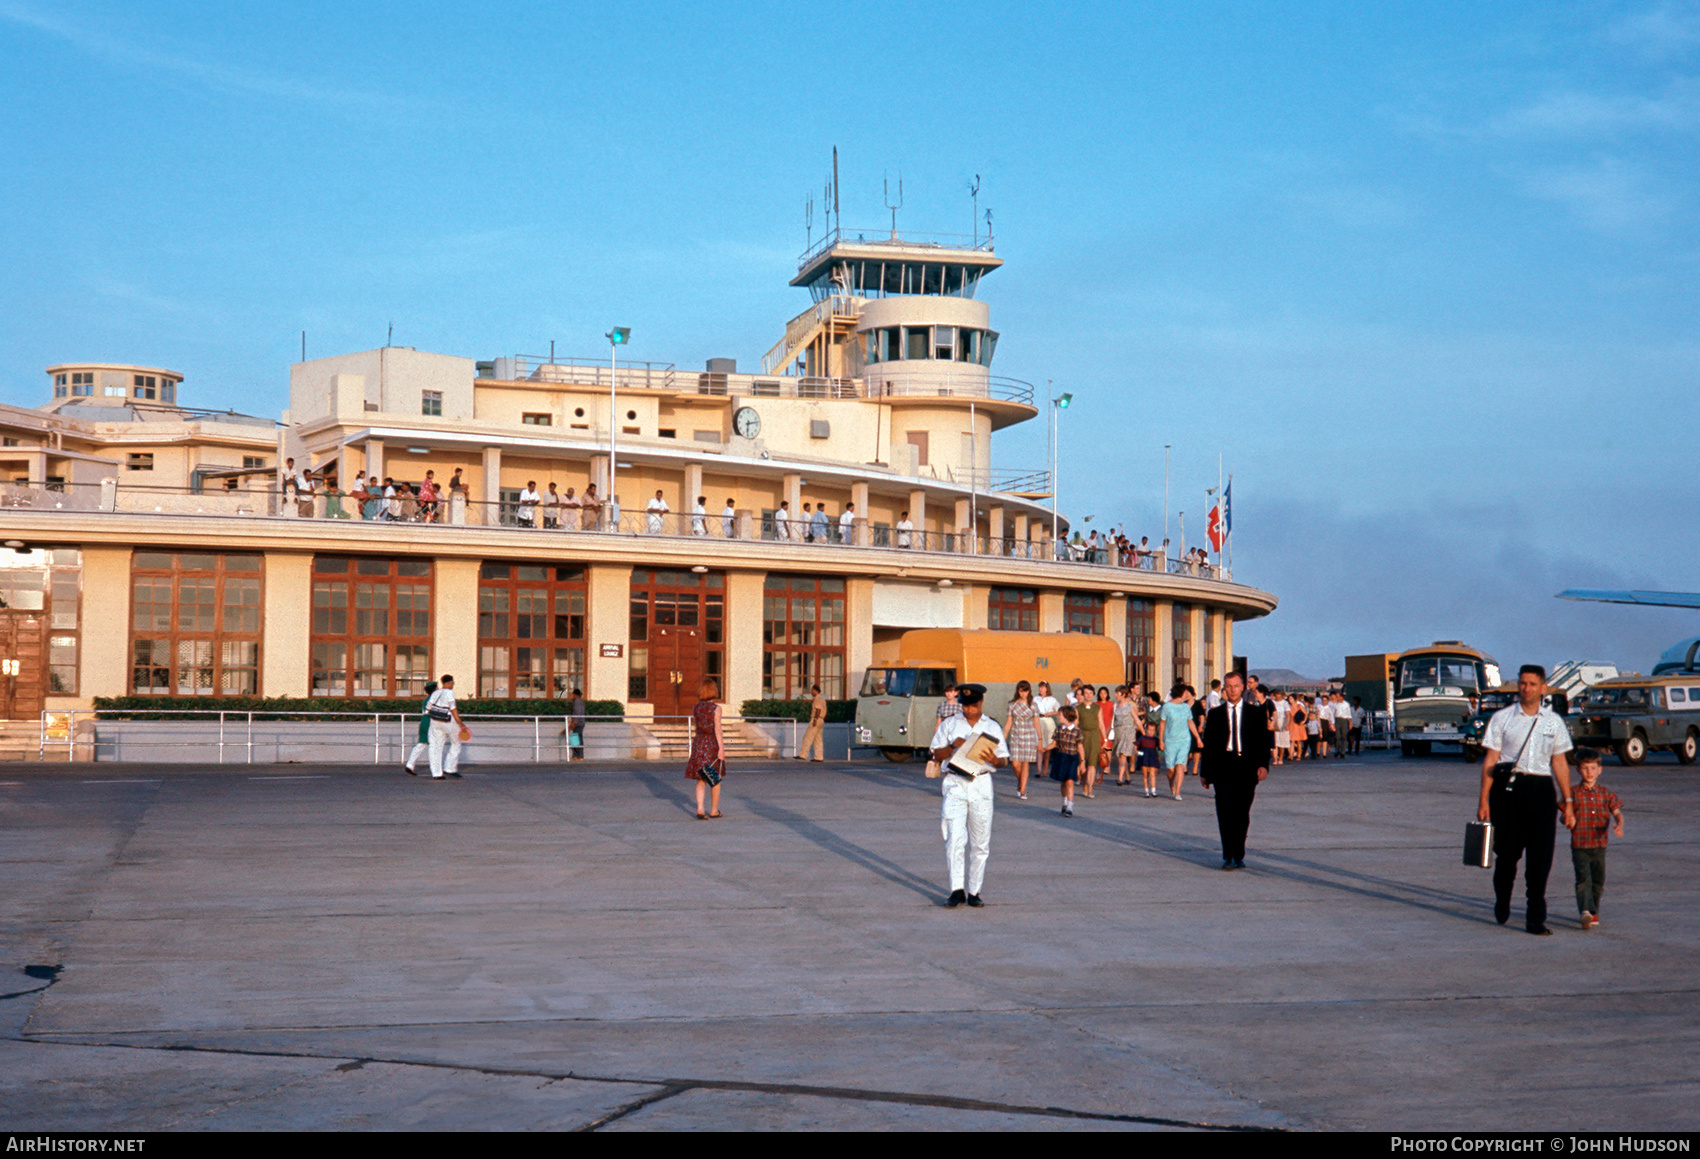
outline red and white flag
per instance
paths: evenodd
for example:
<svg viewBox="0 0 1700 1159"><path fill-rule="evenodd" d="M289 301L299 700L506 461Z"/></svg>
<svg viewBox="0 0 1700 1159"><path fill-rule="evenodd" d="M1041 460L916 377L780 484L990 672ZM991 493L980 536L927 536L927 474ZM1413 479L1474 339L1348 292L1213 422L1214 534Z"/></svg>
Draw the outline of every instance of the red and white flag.
<svg viewBox="0 0 1700 1159"><path fill-rule="evenodd" d="M1212 506L1208 514L1207 535L1214 551L1221 552L1225 539L1225 530L1222 519L1222 513L1220 503Z"/></svg>

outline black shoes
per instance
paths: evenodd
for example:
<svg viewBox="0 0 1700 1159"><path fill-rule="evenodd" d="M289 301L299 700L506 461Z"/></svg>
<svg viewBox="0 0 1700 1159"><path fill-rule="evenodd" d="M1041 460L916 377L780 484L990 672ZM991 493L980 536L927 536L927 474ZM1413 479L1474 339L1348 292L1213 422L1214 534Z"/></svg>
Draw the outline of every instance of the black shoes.
<svg viewBox="0 0 1700 1159"><path fill-rule="evenodd" d="M1552 936L1553 932L1549 927L1543 926L1531 927L1528 928L1528 933L1535 936Z"/></svg>
<svg viewBox="0 0 1700 1159"><path fill-rule="evenodd" d="M1221 869L1225 871L1231 871L1237 868L1236 863L1230 859L1224 859L1222 864Z"/></svg>
<svg viewBox="0 0 1700 1159"><path fill-rule="evenodd" d="M979 894L969 895L966 900L968 905L975 908L983 907L985 904Z"/></svg>
<svg viewBox="0 0 1700 1159"><path fill-rule="evenodd" d="M1496 901L1494 909L1494 915L1498 924L1503 926L1508 923L1510 915L1510 907L1509 902L1502 902Z"/></svg>
<svg viewBox="0 0 1700 1159"><path fill-rule="evenodd" d="M1242 869L1246 867L1244 859L1234 859L1234 869Z"/></svg>
<svg viewBox="0 0 1700 1159"><path fill-rule="evenodd" d="M964 890L959 889L953 891L949 896L946 903L947 907L955 907L961 905L966 899L966 895Z"/></svg>
<svg viewBox="0 0 1700 1159"><path fill-rule="evenodd" d="M403 769L407 775L416 777L418 775L413 768L404 764Z"/></svg>

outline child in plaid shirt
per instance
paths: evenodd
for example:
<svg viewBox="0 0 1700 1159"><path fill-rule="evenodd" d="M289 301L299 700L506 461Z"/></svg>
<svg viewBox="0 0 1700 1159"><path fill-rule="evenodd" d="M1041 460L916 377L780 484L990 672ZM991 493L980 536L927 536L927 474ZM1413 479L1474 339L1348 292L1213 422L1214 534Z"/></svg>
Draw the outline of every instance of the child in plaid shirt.
<svg viewBox="0 0 1700 1159"><path fill-rule="evenodd" d="M1062 799L1061 814L1066 817L1073 817L1073 791L1080 765L1082 746L1082 733L1078 724L1079 713L1072 705L1059 710L1060 722L1053 739L1055 749L1050 762L1049 777L1060 782Z"/></svg>
<svg viewBox="0 0 1700 1159"><path fill-rule="evenodd" d="M1604 888L1608 822L1615 820L1614 833L1621 838L1624 832L1621 802L1614 792L1597 784L1603 767L1601 754L1594 749L1578 749L1576 756L1582 784L1573 791L1574 825L1572 832L1572 854L1581 927L1585 932L1599 924L1599 900Z"/></svg>

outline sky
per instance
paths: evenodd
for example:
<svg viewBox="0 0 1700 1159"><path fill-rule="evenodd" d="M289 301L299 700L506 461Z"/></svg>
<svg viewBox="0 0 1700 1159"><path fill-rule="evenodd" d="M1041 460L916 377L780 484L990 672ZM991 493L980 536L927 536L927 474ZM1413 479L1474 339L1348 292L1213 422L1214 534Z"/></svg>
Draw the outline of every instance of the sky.
<svg viewBox="0 0 1700 1159"><path fill-rule="evenodd" d="M47 399L46 365L84 359L149 364L185 372L184 403L278 414L304 330L311 358L395 343L477 358L548 351L597 357L610 325L632 327L631 357L694 367L719 356L753 368L808 298L786 285L810 236L819 239L833 146L839 148L841 221L850 229L890 228L883 184L904 182L898 228L963 234L978 227L968 189L977 176L1004 266L981 286L1001 336L993 372L1074 395L1060 422L1060 506L1075 519L1161 539L1167 445L1170 536L1198 543L1220 458L1234 485L1234 576L1280 597L1275 614L1236 626L1235 650L1258 665L1338 676L1344 655L1464 638L1511 664L1591 658L1646 672L1664 645L1700 630L1695 613L1559 602L1566 586L1700 590L1692 475L1700 349L1700 3L1160 4L868 3L814 11L776 4L289 5L0 0L0 238L0 401L33 407ZM1047 435L1041 419L995 436L995 467L1044 467Z"/></svg>

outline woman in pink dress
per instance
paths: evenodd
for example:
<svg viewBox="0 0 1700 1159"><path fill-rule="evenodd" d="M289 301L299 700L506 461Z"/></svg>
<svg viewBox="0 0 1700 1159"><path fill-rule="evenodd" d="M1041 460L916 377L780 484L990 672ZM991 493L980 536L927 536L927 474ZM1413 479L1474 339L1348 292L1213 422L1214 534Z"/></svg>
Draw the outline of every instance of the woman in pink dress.
<svg viewBox="0 0 1700 1159"><path fill-rule="evenodd" d="M418 494L420 517L423 522L437 522L439 496L434 479L434 472L427 470L425 478L421 483Z"/></svg>
<svg viewBox="0 0 1700 1159"><path fill-rule="evenodd" d="M699 687L699 700L692 710L693 739L685 776L696 781L696 815L699 820L721 817L720 804L720 781L726 772L721 724L721 706L718 701L719 684L713 677L704 677ZM710 812L704 813L705 787L710 791Z"/></svg>

